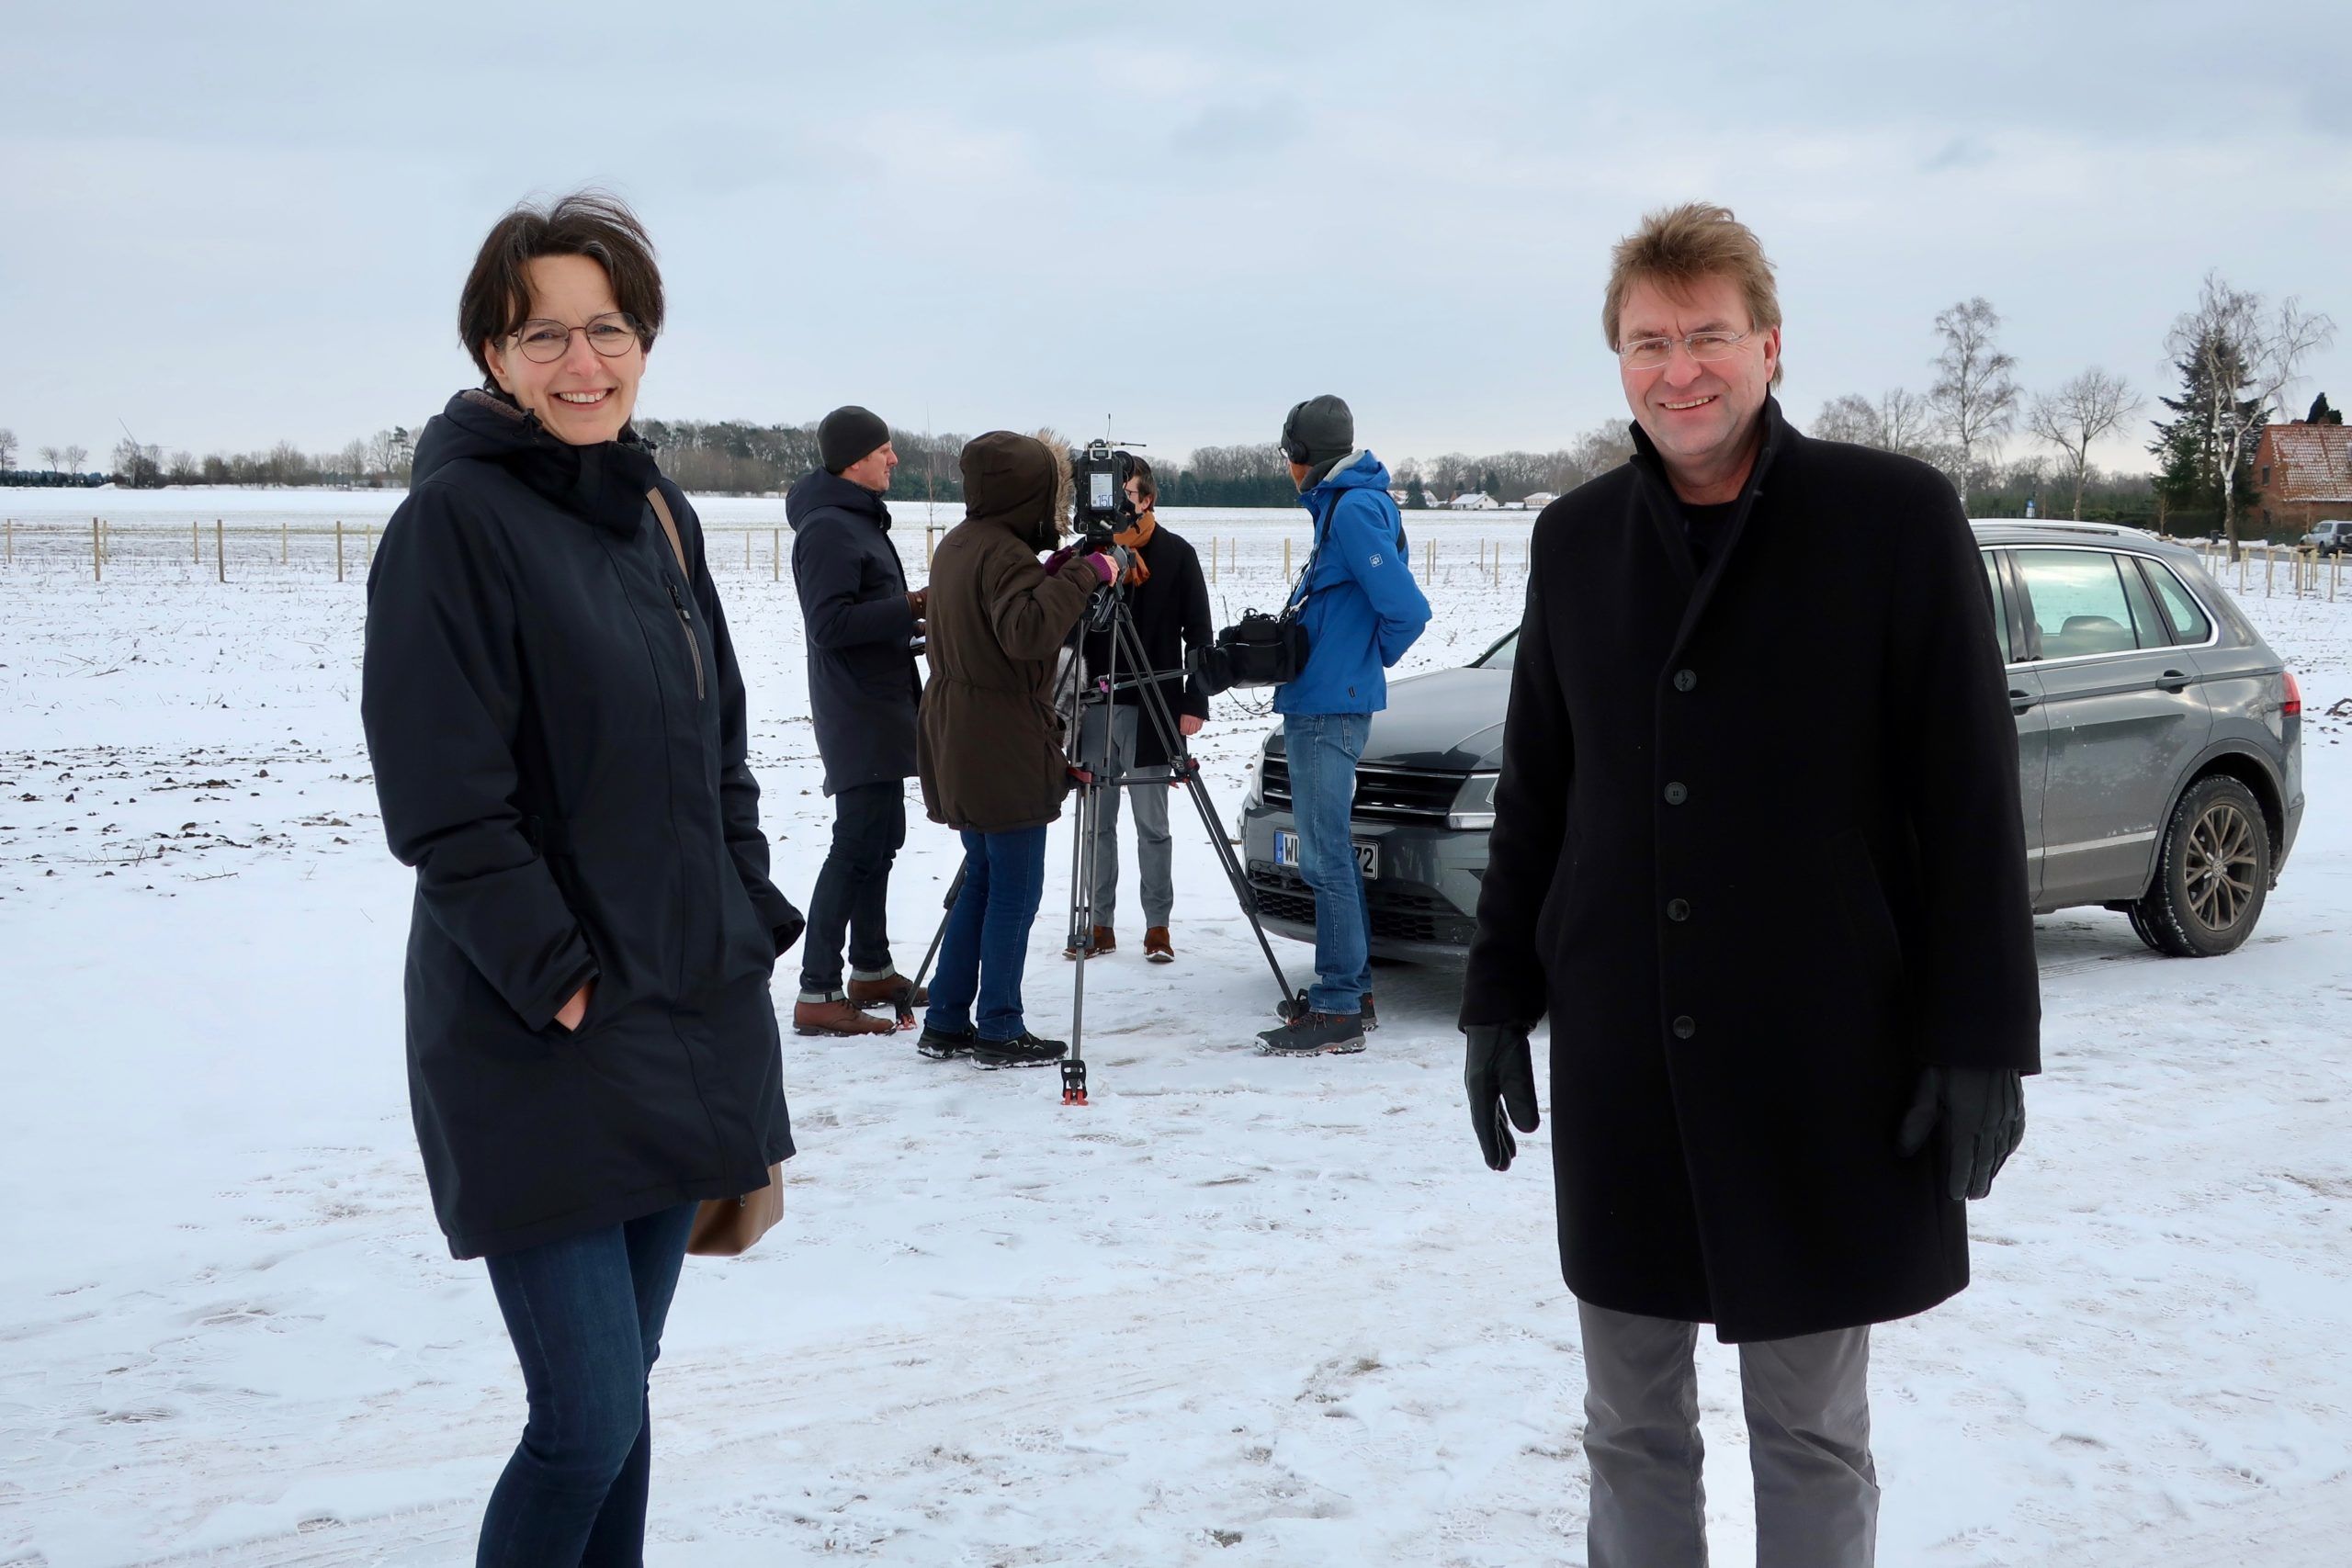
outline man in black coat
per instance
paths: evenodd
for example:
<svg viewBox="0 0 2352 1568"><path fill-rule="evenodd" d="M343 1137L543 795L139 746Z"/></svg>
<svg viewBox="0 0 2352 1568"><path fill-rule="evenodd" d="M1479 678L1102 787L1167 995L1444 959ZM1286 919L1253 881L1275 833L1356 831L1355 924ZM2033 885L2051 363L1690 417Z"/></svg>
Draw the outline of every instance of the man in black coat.
<svg viewBox="0 0 2352 1568"><path fill-rule="evenodd" d="M1114 536L1130 554L1123 586L1139 645L1182 741L1198 733L1209 714L1208 698L1196 681L1184 676L1189 650L1211 645L1215 637L1205 578L1193 546L1158 520L1156 479L1148 464L1139 457L1125 489L1137 513L1135 523ZM1169 786L1147 780L1129 788L1104 789L1093 827L1092 931L1073 931L1064 957L1097 956L1113 951L1119 866L1116 831L1122 795L1131 795L1137 844L1138 894L1145 919L1144 954L1152 963L1171 963L1175 955L1169 926L1174 899ZM1107 777L1167 770L1175 757L1154 720L1135 671L1122 657L1112 703L1088 707L1082 724L1080 756ZM1089 630L1081 649L1089 679L1102 679L1112 670L1112 632L1107 628Z"/></svg>
<svg viewBox="0 0 2352 1568"><path fill-rule="evenodd" d="M898 461L885 421L853 404L830 412L818 427L821 467L794 484L786 499L794 574L803 614L812 726L824 770L823 787L837 807L831 843L810 897L794 1028L803 1035L889 1033L897 1025L864 1012L867 1006L889 1005L904 1019L925 997L896 971L888 938L887 900L889 869L906 834L903 781L916 773L915 719L922 689L912 649L923 620L923 593L908 590L900 560L888 536L890 516L882 499ZM842 942L847 930L850 973L844 987Z"/></svg>
<svg viewBox="0 0 2352 1568"><path fill-rule="evenodd" d="M1550 505L1536 523L1489 858L1462 1009L1473 1123L1489 1165L1502 1170L1538 1117L1528 1032L1549 1014L1559 1248L1584 1330L1593 1568L1705 1561L1693 1345L1699 1322L1740 1347L1761 1563L1838 1568L1873 1561L1877 1501L1866 1407L1869 1325L1930 1308L1967 1283L1964 1199L1981 1197L2023 1131L2019 1076L2038 1070L2039 1006L2014 733L1983 567L1951 483L1920 462L1799 435L1769 393L1779 374L1780 313L1770 269L1754 235L1722 208L1696 204L1653 215L1618 249L1603 317L1635 422L1635 457Z"/></svg>

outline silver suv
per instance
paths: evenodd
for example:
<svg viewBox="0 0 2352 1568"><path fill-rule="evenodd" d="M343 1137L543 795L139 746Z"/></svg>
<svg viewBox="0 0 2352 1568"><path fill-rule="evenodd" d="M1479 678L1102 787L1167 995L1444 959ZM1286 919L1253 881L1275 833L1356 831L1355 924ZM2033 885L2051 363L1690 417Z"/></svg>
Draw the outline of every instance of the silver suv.
<svg viewBox="0 0 2352 1568"><path fill-rule="evenodd" d="M2339 520L2324 520L2316 523L2312 531L2301 536L2301 545L2315 548L2321 555L2342 554L2352 543L2352 521Z"/></svg>
<svg viewBox="0 0 2352 1568"><path fill-rule="evenodd" d="M1974 525L2017 717L2030 876L2037 913L2092 905L2124 913L2149 947L2181 957L2225 953L2246 941L2292 847L2303 810L2298 684L2189 550L2132 529L2096 525L1981 521ZM1375 716L1359 771L1351 828L1367 883L1373 952L1385 957L1454 957L1473 934L1501 754L1515 631L1469 666L1395 682L1386 711ZM1243 861L1269 927L1312 942L1315 896L1300 878L1281 732L1275 730L1256 762L1242 816Z"/></svg>

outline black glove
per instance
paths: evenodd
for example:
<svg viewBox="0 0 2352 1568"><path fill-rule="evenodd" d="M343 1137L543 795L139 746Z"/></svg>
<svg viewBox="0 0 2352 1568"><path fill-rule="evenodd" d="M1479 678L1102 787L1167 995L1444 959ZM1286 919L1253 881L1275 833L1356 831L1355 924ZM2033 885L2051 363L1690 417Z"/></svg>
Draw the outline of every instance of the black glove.
<svg viewBox="0 0 2352 1568"><path fill-rule="evenodd" d="M1527 1025L1510 1024L1469 1026L1466 1030L1465 1083L1473 1123L1487 1164L1496 1172L1509 1169L1518 1148L1510 1125L1515 1123L1521 1132L1532 1133L1540 1126Z"/></svg>
<svg viewBox="0 0 2352 1568"><path fill-rule="evenodd" d="M2014 1069L1929 1066L1922 1071L1913 1100L1899 1127L1897 1151L1906 1158L1920 1152L1938 1125L1942 1125L1948 1190L1951 1198L1975 1200L1987 1196L1996 1175L2021 1141L2025 1124L2020 1073Z"/></svg>

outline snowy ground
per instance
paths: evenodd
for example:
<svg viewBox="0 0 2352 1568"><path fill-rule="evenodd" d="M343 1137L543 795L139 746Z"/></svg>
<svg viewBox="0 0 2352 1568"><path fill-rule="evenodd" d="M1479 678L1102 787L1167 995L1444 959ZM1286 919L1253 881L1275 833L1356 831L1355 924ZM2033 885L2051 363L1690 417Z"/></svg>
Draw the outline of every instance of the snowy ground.
<svg viewBox="0 0 2352 1568"><path fill-rule="evenodd" d="M1180 826L1179 964L1147 968L1129 951L1089 971L1095 1105L1062 1111L1048 1074L982 1074L882 1044L786 1040L797 1135L785 1226L745 1260L689 1264L655 1383L659 1449L650 1562L695 1567L863 1559L900 1565L1578 1563L1585 1495L1575 1313L1555 1271L1544 1134L1507 1178L1480 1165L1461 1105L1452 974L1384 969L1381 1030L1363 1056L1294 1063L1250 1053L1272 991L1198 835ZM18 551L0 586L0 1198L11 1218L0 1283L0 1565L446 1563L468 1558L473 1520L522 1421L521 1384L479 1265L451 1262L431 1222L408 1120L399 1044L399 975L410 879L383 852L356 715L360 573L335 583L330 537L291 528L384 515L389 497L256 494L40 497L11 493ZM2352 604L2240 599L2303 679L2311 814L2256 943L2211 964L2153 960L2115 916L2084 911L2040 922L2048 1026L2027 1145L1974 1218L1977 1285L1951 1305L1879 1331L1873 1382L1889 1564L2339 1562L2352 1518L2351 829L2344 821L2352 691ZM792 599L758 534L713 543L753 695L753 743L786 887L804 896L824 838ZM1411 664L1459 663L1515 620L1525 518L1413 519L1439 548L1438 621ZM1718 1561L1743 1561L1751 1539L1734 1357L1707 1341L1702 1369ZM1288 515L1170 516L1239 547L1217 590L1232 609L1273 600ZM893 889L901 962L919 960L953 856L945 834L917 828ZM1048 1032L1067 1016L1059 834L1027 993ZM1202 745L1227 818L1263 719L1224 705ZM775 502L709 505L713 525L772 526ZM90 576L91 514L114 520L103 581ZM212 516L233 525L225 587L210 558ZM899 507L902 548L921 559L921 505ZM1500 574L1476 570L1479 541L1509 540Z"/></svg>

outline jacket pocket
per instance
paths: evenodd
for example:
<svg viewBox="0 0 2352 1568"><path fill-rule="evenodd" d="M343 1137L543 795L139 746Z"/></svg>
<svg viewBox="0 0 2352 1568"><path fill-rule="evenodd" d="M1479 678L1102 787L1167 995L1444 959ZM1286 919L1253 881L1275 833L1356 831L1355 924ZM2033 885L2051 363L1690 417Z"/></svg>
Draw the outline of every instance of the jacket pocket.
<svg viewBox="0 0 2352 1568"><path fill-rule="evenodd" d="M1832 836L1827 846L1830 871L1836 885L1839 908L1858 955L1875 976L1890 987L1901 981L1905 966L1900 933L1884 896L1883 884L1866 840L1858 829L1848 829Z"/></svg>

